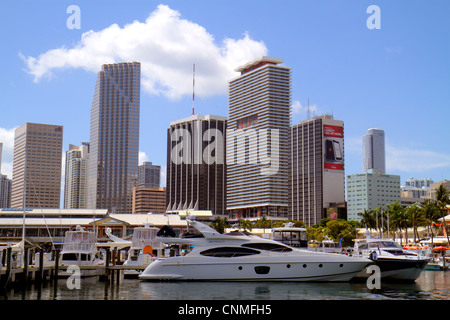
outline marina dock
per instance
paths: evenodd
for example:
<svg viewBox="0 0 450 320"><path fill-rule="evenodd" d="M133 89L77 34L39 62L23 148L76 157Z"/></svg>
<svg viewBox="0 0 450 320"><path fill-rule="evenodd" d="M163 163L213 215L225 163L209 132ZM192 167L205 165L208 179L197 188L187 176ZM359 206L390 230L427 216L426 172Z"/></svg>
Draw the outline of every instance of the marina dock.
<svg viewBox="0 0 450 320"><path fill-rule="evenodd" d="M34 283L55 282L60 278L66 278L73 275L73 271L67 269L72 266L65 265L63 266L56 263L49 265L45 265L41 259L39 265L29 265L25 264L19 267L14 266L14 262L12 259L12 254L11 250L4 250L5 256L3 267L0 270L0 288L6 288L10 286ZM136 275L147 267L147 265L137 266L122 265L118 259L115 259L115 251L110 255L107 249L106 260L102 265L78 265L81 277L90 276L98 276L100 281L118 282L124 275L128 271L135 272ZM59 251L56 251L54 257L57 262L59 258Z"/></svg>

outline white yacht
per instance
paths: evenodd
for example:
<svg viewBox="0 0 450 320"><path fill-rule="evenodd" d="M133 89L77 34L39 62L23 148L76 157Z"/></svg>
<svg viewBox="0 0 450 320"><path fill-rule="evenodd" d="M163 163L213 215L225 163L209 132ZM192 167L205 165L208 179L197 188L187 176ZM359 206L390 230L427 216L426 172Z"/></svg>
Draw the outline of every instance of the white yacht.
<svg viewBox="0 0 450 320"><path fill-rule="evenodd" d="M355 241L353 256L368 258L374 262L380 269L381 273L381 280L415 281L420 275L428 263L428 256L423 256L415 252L403 249L399 243L389 239L363 239ZM367 273L365 269L355 278L367 278L372 273Z"/></svg>
<svg viewBox="0 0 450 320"><path fill-rule="evenodd" d="M162 255L163 243L157 239L158 228L146 225L143 227L138 227L134 228L131 242L131 246L129 250L127 259L124 263L124 265L133 266L145 266L149 264L154 261L156 257Z"/></svg>
<svg viewBox="0 0 450 320"><path fill-rule="evenodd" d="M99 256L98 250L96 244L96 237L95 233L84 230L81 226L77 226L75 231L66 231L63 248L60 254L60 260L59 265L63 267L75 265L84 268L81 271L82 275L95 275L99 272L95 268L89 269L88 266L97 266L103 263ZM66 275L65 272L60 272L59 275L62 276Z"/></svg>
<svg viewBox="0 0 450 320"><path fill-rule="evenodd" d="M371 261L365 258L358 258L341 255L313 252L303 249L293 248L271 239L264 239L251 234L238 232L233 235L220 233L206 225L196 221L189 221L190 226L194 227L198 232L197 236L183 237L179 238L171 237L160 237L161 241L168 245L183 245L193 249L185 255L158 259L151 263L138 277L143 280L189 280L238 281L348 281L367 266Z"/></svg>

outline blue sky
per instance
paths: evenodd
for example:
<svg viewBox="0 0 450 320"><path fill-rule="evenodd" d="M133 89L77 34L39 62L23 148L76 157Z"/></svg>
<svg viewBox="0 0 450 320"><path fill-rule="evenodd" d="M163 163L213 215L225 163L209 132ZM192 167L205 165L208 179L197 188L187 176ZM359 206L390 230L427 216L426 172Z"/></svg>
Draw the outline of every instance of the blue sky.
<svg viewBox="0 0 450 320"><path fill-rule="evenodd" d="M407 1L355 0L341 1L265 0L215 1L195 0L161 1L73 0L22 1L4 0L0 12L1 73L0 78L0 142L4 143L2 173L12 176L13 129L27 122L64 125L64 152L70 145L89 140L90 110L98 71L103 63L127 61L142 61L140 140L141 158L166 167L166 131L170 121L190 116L192 106L192 64L196 63L196 113L228 116L227 82L238 75L233 69L250 60L265 55L284 59L284 65L292 67L292 125L307 118L306 107L308 102L317 115L331 113L345 124L345 174L362 173L362 137L368 128L378 127L386 132L386 160L388 173L400 175L402 183L410 177L422 178L429 177L436 181L450 178L449 122L450 118L450 2L445 0L428 1ZM372 14L365 12L371 4L380 7L381 29L369 29L365 23ZM73 13L66 10L71 4L80 7L80 29L69 29L66 23Z"/></svg>

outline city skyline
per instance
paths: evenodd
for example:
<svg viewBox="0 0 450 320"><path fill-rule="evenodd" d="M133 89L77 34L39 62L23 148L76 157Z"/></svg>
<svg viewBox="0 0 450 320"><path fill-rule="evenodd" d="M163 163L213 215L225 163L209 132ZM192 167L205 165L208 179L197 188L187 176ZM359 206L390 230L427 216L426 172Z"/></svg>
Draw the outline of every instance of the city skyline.
<svg viewBox="0 0 450 320"><path fill-rule="evenodd" d="M50 4L29 2L24 6L11 2L6 2L6 15L0 22L3 29L13 31L2 34L1 39L7 45L2 53L5 71L0 79L4 94L1 104L0 140L3 144L2 172L12 179L13 135L15 129L26 122L61 124L64 128L63 154L70 145L89 140L89 120L96 75L103 63L137 61L142 63L141 123L139 152L141 161L147 160L161 166L162 184L166 181L166 130L170 121L190 116L192 103L192 64L196 63L195 113L228 116L227 82L240 74L233 71L237 66L264 55L279 57L292 69L292 126L306 119L308 100L310 116L328 113L345 122L346 142L346 175L362 172L362 136L368 128L379 127L386 131L386 172L401 175L402 182L411 177L431 178L435 181L449 179L450 155L445 147L448 143L443 132L450 114L448 86L450 63L444 58L449 46L443 40L450 25L444 14L450 7L447 2L437 2L432 9L423 2L395 2L377 1L381 11L381 30L370 30L366 25L368 3L323 2L319 5L300 1L279 6L269 0L260 6L232 1L225 4L168 1L164 4L136 1L136 6L129 6L124 2L104 10L101 0L97 5L80 0L81 29L68 29L66 22L72 15L66 12L69 3ZM140 30L168 31L162 51L156 50L157 35L145 37ZM99 54L96 41L108 49L116 46L115 54ZM273 16L277 27L270 27L263 21ZM195 42L190 41L184 29L197 36ZM222 20L233 16L235 23L227 24ZM179 47L174 46L174 34L180 38ZM244 22L245 12L252 12L251 17ZM131 47L127 39L133 39L136 45ZM49 22L46 27L40 22L42 18ZM220 17L210 12L221 12ZM142 34L137 38L129 35Z"/></svg>

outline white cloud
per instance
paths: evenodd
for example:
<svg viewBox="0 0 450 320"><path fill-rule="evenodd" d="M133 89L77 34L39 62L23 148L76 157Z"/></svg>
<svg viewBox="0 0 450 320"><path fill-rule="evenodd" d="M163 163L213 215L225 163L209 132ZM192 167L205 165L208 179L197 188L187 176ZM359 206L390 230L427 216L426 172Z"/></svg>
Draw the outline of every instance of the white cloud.
<svg viewBox="0 0 450 320"><path fill-rule="evenodd" d="M442 154L434 151L411 149L404 147L394 147L387 144L386 147L386 163L387 171L396 170L404 172L424 172L435 169L444 168L450 168L450 155Z"/></svg>
<svg viewBox="0 0 450 320"><path fill-rule="evenodd" d="M139 151L138 158L138 164L141 165L142 165L144 161L148 161L149 160L148 157L145 152L141 151Z"/></svg>
<svg viewBox="0 0 450 320"><path fill-rule="evenodd" d="M0 128L0 141L3 145L1 157L0 162L1 160L1 167L0 169L2 174L8 175L8 178L12 178L12 168L14 148L14 133L16 128L8 129Z"/></svg>
<svg viewBox="0 0 450 320"><path fill-rule="evenodd" d="M307 114L308 112L308 106L303 106L298 100L294 100L292 106L292 110L293 114ZM318 114L318 109L317 105L309 105L309 111L311 115Z"/></svg>
<svg viewBox="0 0 450 320"><path fill-rule="evenodd" d="M91 72L98 72L102 64L126 61L141 61L142 73L141 83L144 91L157 95L162 94L170 98L178 98L184 95L192 95L192 65L196 63L196 95L203 96L227 93L227 81L237 76L233 69L247 62L268 54L264 42L252 40L246 33L241 39L224 39L220 45L216 44L213 36L203 27L193 22L181 18L181 14L165 5L159 5L144 22L135 21L122 27L114 24L100 31L91 30L83 34L80 41L72 48L63 47L50 50L36 57L27 57L19 53L27 68L26 71L34 77L34 81L38 82L45 77L53 77L52 71L59 69L72 68L81 68Z"/></svg>

